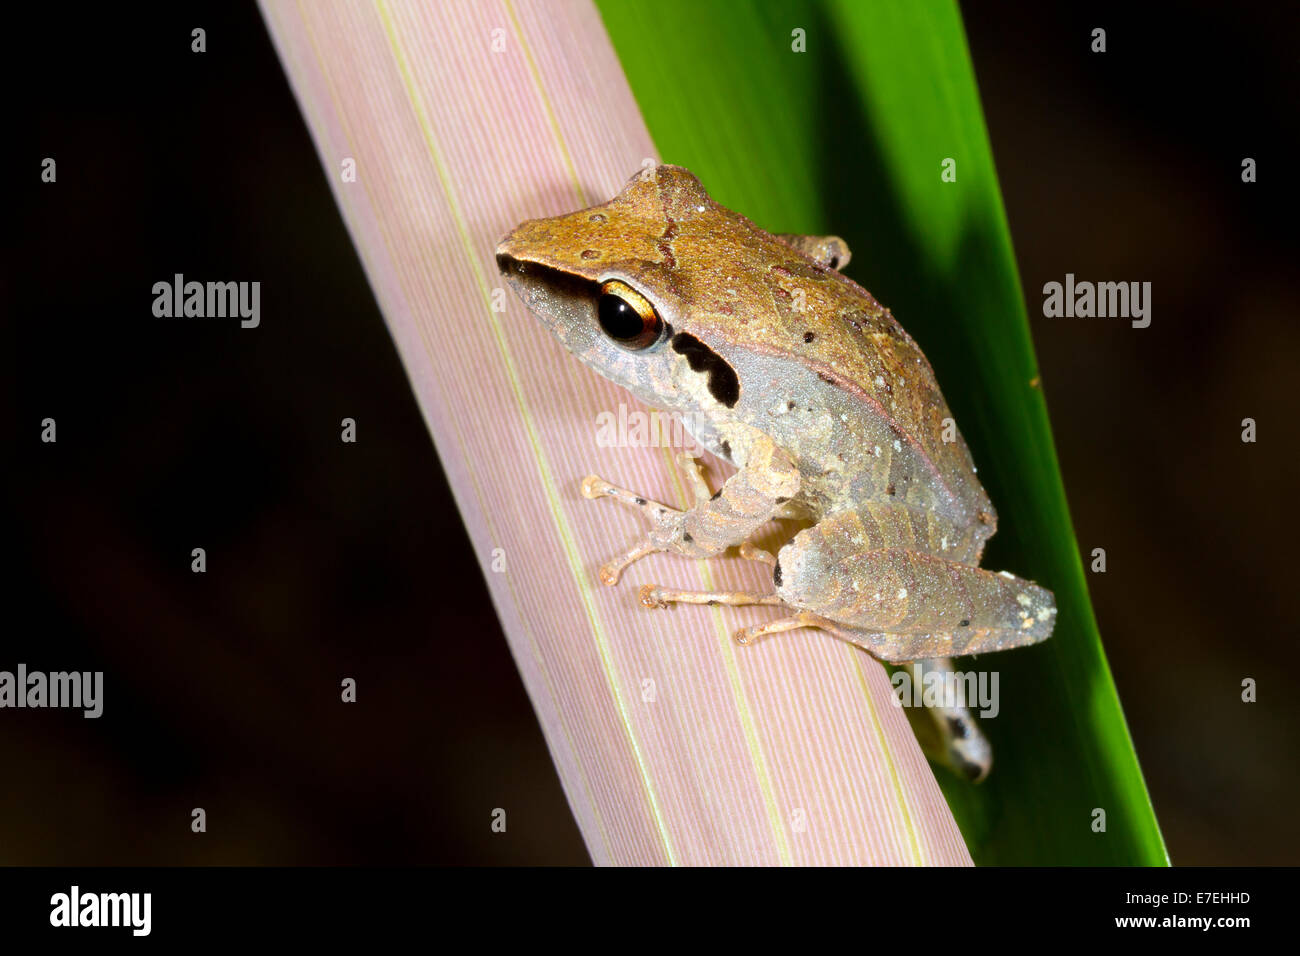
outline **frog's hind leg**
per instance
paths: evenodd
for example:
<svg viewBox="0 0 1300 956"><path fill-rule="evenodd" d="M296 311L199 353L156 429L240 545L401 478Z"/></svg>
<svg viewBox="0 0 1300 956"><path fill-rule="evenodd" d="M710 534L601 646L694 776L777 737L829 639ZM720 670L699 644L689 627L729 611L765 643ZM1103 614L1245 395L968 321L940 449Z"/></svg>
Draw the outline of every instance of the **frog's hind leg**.
<svg viewBox="0 0 1300 956"><path fill-rule="evenodd" d="M992 748L988 739L982 732L970 711L966 684L955 670L954 662L949 657L909 662L905 665L913 685L923 700L924 678L926 673L944 675L944 692L939 703L924 703L924 715L917 713L918 708L908 708L908 714L923 750L929 758L949 768L972 782L982 782L990 772L993 760ZM919 726L922 721L928 721L930 728Z"/></svg>
<svg viewBox="0 0 1300 956"><path fill-rule="evenodd" d="M908 717L927 756L974 783L985 780L991 769L993 757L991 743L979 728L967 705L966 684L956 674L953 662L947 658L935 658L927 661L918 660L904 663L914 687L918 688L917 699L924 700L924 674L937 672L946 675L943 693L938 701L924 703L924 716L909 708ZM880 647L900 644L914 638L894 635L866 633L804 610L790 616L739 630L734 635L735 642L747 646L773 634L804 628L819 629L877 656Z"/></svg>
<svg viewBox="0 0 1300 956"><path fill-rule="evenodd" d="M642 605L648 608L663 608L675 603L715 606L750 606L759 605L780 606L783 602L775 593L765 594L737 591L694 591L665 588L653 585L642 586L639 592L639 598Z"/></svg>
<svg viewBox="0 0 1300 956"><path fill-rule="evenodd" d="M641 587L639 594L640 601L646 608L663 608L673 603L718 606L781 606L785 604L775 592L760 594L737 591L694 591L665 588L653 585ZM774 555L747 540L738 545L740 557L774 567L777 561Z"/></svg>
<svg viewBox="0 0 1300 956"><path fill-rule="evenodd" d="M850 262L851 254L847 243L838 236L816 236L793 234L778 234L776 237L809 257L820 266L836 270L841 270Z"/></svg>
<svg viewBox="0 0 1300 956"><path fill-rule="evenodd" d="M750 592L690 591L670 589L654 586L645 586L640 589L640 601L647 608L662 608L674 603L684 603L715 606L786 606L777 593L757 594ZM737 630L732 637L740 645L751 645L770 635L797 629L808 628L827 630L854 643L851 632L820 616L805 610L793 615Z"/></svg>
<svg viewBox="0 0 1300 956"><path fill-rule="evenodd" d="M773 577L777 592L790 607L810 610L872 638L868 651L882 660L895 663L987 652L1034 644L1045 640L1053 630L1056 608L1052 593L1030 581L905 547L878 547L850 516L827 520L800 532L780 550Z"/></svg>
<svg viewBox="0 0 1300 956"><path fill-rule="evenodd" d="M771 635L804 628L822 630L841 640L845 641L870 652L874 646L874 641L885 636L865 633L843 625L818 614L806 610L797 612L788 617L775 619L761 624L738 629L733 636L738 644L749 646ZM777 595L777 601L765 602L788 607Z"/></svg>

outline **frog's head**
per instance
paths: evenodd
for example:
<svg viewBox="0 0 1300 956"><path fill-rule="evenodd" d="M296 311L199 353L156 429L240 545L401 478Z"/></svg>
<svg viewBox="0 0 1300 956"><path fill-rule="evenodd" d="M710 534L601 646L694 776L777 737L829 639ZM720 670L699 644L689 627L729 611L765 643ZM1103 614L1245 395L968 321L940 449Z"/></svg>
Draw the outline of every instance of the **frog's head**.
<svg viewBox="0 0 1300 956"><path fill-rule="evenodd" d="M712 235L735 230L737 218L712 200L696 178L682 167L661 166L642 170L610 202L570 214L524 222L500 242L495 253L500 272L524 302L565 347L586 364L653 406L681 411L721 411L735 406L741 387L734 368L707 343L695 320L703 291L718 284L716 262L679 254L678 237Z"/></svg>

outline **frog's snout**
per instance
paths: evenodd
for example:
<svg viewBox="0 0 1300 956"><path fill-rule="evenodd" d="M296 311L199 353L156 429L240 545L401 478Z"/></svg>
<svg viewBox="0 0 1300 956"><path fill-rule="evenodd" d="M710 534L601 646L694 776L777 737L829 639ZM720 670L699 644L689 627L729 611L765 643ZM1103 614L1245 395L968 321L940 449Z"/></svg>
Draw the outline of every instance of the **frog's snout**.
<svg viewBox="0 0 1300 956"><path fill-rule="evenodd" d="M523 271L520 261L516 257L516 237L519 231L515 229L500 240L495 249L495 258L498 270L503 276Z"/></svg>
<svg viewBox="0 0 1300 956"><path fill-rule="evenodd" d="M529 250L539 245L536 227L538 220L525 220L516 226L498 241L494 254L498 270L504 276L523 274L526 270L525 262L530 258Z"/></svg>

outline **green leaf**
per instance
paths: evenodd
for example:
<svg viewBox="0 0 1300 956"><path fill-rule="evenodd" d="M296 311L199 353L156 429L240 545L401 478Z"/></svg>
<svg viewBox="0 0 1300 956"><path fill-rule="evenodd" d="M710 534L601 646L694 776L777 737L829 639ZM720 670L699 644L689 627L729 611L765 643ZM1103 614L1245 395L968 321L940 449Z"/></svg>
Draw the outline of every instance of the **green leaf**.
<svg viewBox="0 0 1300 956"><path fill-rule="evenodd" d="M1041 646L981 658L974 666L999 672L1001 713L981 723L996 748L993 774L977 787L935 768L977 864L1161 864L1169 862L1100 643L1050 432L1010 236L959 11L949 2L738 3L727 0L598 0L598 5L663 161L690 167L716 199L773 232L834 233L846 238L854 255L847 272L891 308L928 355L999 513L999 530L987 550L984 566L1025 576L1055 590L1059 611L1055 635ZM955 161L955 182L940 179L944 160ZM1093 830L1096 809L1105 810L1105 832ZM795 52L801 30L807 52Z"/></svg>

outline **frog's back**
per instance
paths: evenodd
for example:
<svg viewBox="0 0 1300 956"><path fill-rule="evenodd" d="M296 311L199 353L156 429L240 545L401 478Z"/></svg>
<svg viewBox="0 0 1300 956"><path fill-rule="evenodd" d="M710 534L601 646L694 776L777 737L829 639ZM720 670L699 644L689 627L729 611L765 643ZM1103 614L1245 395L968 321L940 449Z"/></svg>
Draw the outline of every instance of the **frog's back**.
<svg viewBox="0 0 1300 956"><path fill-rule="evenodd" d="M737 214L729 215L700 233L685 227L674 237L673 250L680 257L703 256L706 244L713 260L743 264L690 293L700 306L693 310L692 321L707 342L711 325L726 358L725 344L743 326L747 351L771 356L774 367L808 369L824 385L820 411L856 428L838 429L853 436L853 446L835 449L847 467L868 474L868 483L844 481L820 510L899 507L936 512L958 535L935 532L935 550L947 538L963 538L968 560L977 560L984 542L995 530L996 514L976 475L969 449L957 430L927 358L890 312L867 291L837 271L823 267ZM766 418L761 426L771 428L773 420Z"/></svg>

